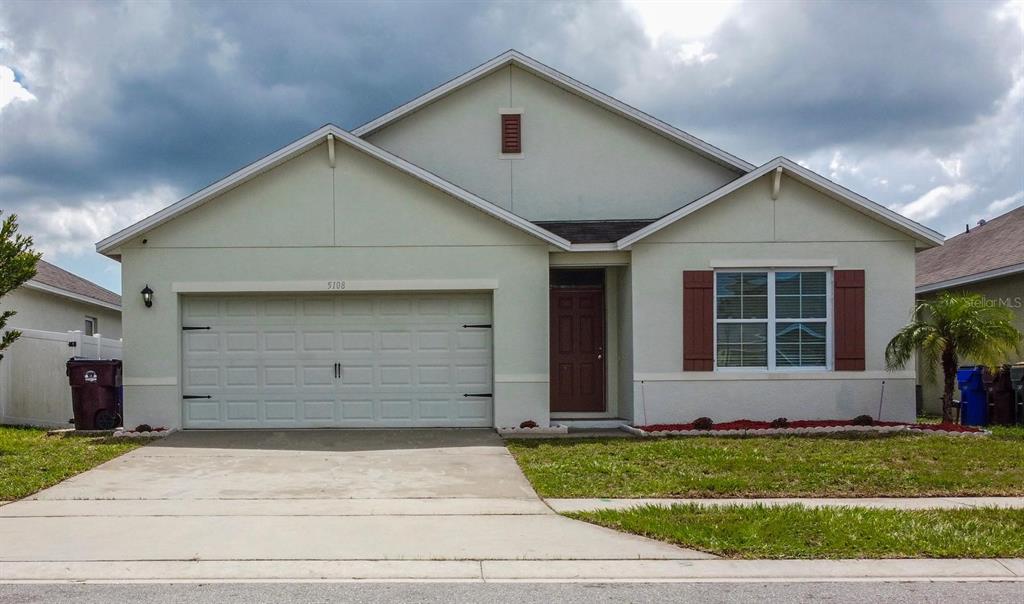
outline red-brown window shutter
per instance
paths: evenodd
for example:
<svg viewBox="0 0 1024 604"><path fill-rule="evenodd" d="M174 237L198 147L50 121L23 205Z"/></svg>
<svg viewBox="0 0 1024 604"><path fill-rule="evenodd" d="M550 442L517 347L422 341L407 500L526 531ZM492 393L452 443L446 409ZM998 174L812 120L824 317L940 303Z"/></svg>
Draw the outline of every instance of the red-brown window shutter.
<svg viewBox="0 0 1024 604"><path fill-rule="evenodd" d="M521 114L501 114L501 152L504 154L517 154L522 152L521 137Z"/></svg>
<svg viewBox="0 0 1024 604"><path fill-rule="evenodd" d="M683 371L712 371L714 366L713 360L714 346L714 297L713 293L714 271L683 271Z"/></svg>
<svg viewBox="0 0 1024 604"><path fill-rule="evenodd" d="M849 371L865 371L865 272L861 270L835 270L834 275L834 325L835 369Z"/></svg>

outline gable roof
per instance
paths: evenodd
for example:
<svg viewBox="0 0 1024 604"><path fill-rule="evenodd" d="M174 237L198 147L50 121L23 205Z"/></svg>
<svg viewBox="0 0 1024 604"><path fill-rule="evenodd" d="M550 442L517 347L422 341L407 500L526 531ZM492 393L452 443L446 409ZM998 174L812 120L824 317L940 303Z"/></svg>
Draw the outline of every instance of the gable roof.
<svg viewBox="0 0 1024 604"><path fill-rule="evenodd" d="M389 112L353 130L353 134L359 137L365 137L410 114L506 66L513 65L522 69L567 91L586 99L611 112L625 118L690 149L704 157L742 174L754 168L751 164L710 144L568 76L515 50L508 50L500 55L404 104Z"/></svg>
<svg viewBox="0 0 1024 604"><path fill-rule="evenodd" d="M113 258L120 258L114 251L123 243L169 221L178 216L230 190L324 142L330 134L337 140L369 155L477 209L562 249L569 250L570 242L505 209L498 206L434 174L384 150L332 124L328 124L249 165L122 230L96 243L97 251Z"/></svg>
<svg viewBox="0 0 1024 604"><path fill-rule="evenodd" d="M623 249L664 228L731 193L778 169L789 176L818 191L833 198L858 211L874 218L916 239L923 248L943 244L942 235L898 213L855 193L784 157L777 157L745 175L732 181L696 200L689 203L616 242L617 249Z"/></svg>
<svg viewBox="0 0 1024 604"><path fill-rule="evenodd" d="M58 295L115 310L121 311L121 296L94 283L40 259L37 264L37 273L32 279L25 283L25 287Z"/></svg>
<svg viewBox="0 0 1024 604"><path fill-rule="evenodd" d="M921 251L916 255L916 288L918 293L934 291L1017 273L1024 273L1024 205L949 239L942 247Z"/></svg>

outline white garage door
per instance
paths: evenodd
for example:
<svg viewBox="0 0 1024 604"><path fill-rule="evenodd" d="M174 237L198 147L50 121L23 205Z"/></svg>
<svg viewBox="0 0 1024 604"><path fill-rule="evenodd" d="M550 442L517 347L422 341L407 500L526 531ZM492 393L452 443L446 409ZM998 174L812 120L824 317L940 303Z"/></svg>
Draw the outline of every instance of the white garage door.
<svg viewBox="0 0 1024 604"><path fill-rule="evenodd" d="M183 425L188 428L407 427L488 427L492 425L492 342L490 295L480 294L441 294L385 295L342 294L338 295L195 296L183 298Z"/></svg>

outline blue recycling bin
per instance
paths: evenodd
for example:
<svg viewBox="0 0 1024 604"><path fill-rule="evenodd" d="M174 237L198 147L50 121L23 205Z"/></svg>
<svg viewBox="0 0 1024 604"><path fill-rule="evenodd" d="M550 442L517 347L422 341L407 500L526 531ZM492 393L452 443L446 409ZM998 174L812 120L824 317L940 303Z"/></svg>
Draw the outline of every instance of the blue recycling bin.
<svg viewBox="0 0 1024 604"><path fill-rule="evenodd" d="M983 426L987 424L987 396L983 382L984 366L963 366L957 370L957 379L961 393L961 425Z"/></svg>

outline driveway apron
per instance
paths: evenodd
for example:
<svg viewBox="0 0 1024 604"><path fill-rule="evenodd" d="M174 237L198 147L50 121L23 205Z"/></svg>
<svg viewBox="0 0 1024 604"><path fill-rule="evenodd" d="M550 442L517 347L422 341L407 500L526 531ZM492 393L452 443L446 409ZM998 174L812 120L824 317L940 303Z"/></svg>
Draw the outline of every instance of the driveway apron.
<svg viewBox="0 0 1024 604"><path fill-rule="evenodd" d="M136 561L292 561L363 561L612 560L688 560L712 556L564 518L551 511L536 495L500 439L490 430L304 430L181 432L127 454L26 499L0 507L0 579L17 572L18 564Z"/></svg>

